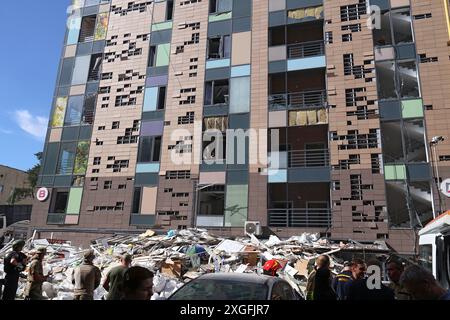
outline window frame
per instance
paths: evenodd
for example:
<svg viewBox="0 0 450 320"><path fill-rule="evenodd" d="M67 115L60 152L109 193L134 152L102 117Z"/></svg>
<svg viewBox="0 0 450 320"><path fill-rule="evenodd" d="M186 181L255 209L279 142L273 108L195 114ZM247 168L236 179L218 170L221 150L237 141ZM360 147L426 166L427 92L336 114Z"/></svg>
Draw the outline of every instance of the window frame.
<svg viewBox="0 0 450 320"><path fill-rule="evenodd" d="M230 59L231 57L232 38L230 34L226 34L228 35L218 35L210 37L208 37L207 46L207 60L209 61L213 60ZM212 53L210 52L211 50L211 42L212 40L216 40L219 39L219 44L218 51L217 53L218 57L211 57ZM228 49L227 47L227 43L229 47Z"/></svg>
<svg viewBox="0 0 450 320"><path fill-rule="evenodd" d="M218 80L214 80L205 82L204 105L206 106L229 105L230 99L230 79L216 79ZM215 91L216 83L222 81L226 81L228 85L228 94L224 94L224 98L225 102L221 103L217 102L216 104L215 99ZM210 104L206 103L207 101L207 94L209 89L208 86L209 83L211 83L211 90L210 94L211 96L211 102Z"/></svg>
<svg viewBox="0 0 450 320"><path fill-rule="evenodd" d="M377 93L379 101L403 100L407 100L420 99L421 97L422 91L420 77L419 64L417 59L403 59L399 60L395 59L390 59L386 60L382 60L375 63L375 70L377 78ZM399 65L402 63L407 63L412 61L415 65L418 94L417 96L402 96L401 79L401 74ZM378 65L382 63L391 63L391 61L394 65L394 79L395 91L396 97L390 97L386 98L381 96L381 85L383 82L379 77L377 70Z"/></svg>
<svg viewBox="0 0 450 320"><path fill-rule="evenodd" d="M161 159L162 143L162 136L140 136L139 141L137 163L140 164L159 163ZM142 161L143 153L144 152L142 146L144 139L149 139L150 147L150 152L148 157L151 161ZM156 155L158 160L154 160ZM157 141L159 141L159 147L157 147L158 145ZM158 151L159 148L159 153Z"/></svg>

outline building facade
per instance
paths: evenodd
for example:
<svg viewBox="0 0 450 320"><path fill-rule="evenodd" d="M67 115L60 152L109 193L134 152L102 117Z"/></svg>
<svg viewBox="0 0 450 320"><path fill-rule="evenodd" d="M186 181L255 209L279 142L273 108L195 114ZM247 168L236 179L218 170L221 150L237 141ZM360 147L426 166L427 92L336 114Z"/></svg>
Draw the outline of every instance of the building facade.
<svg viewBox="0 0 450 320"><path fill-rule="evenodd" d="M71 7L51 114L39 185L50 190L50 198L34 205L32 227L43 237L50 236L85 243L96 237L117 232L136 232L150 228L165 230L204 227L222 235L243 235L246 221L259 222L264 229L284 237L315 231L334 240L385 241L399 253L412 254L415 250L417 229L448 207L450 200L438 190L450 176L449 109L446 103L450 98L450 26L447 0L335 0L178 0L172 1L80 0Z"/></svg>
<svg viewBox="0 0 450 320"><path fill-rule="evenodd" d="M21 170L0 165L0 216L5 216L7 225L10 225L16 222L26 220L30 220L31 217L32 207L34 200L31 196L24 195L19 197L14 198L13 194L19 189L21 190L30 189L30 184L28 180L28 174Z"/></svg>

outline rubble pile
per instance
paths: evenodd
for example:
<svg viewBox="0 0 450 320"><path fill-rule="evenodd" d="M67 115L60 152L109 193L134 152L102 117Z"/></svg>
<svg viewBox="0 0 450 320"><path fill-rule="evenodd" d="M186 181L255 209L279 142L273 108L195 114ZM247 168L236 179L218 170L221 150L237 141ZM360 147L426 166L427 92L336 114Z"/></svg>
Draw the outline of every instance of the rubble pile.
<svg viewBox="0 0 450 320"><path fill-rule="evenodd" d="M153 301L166 299L184 284L206 273L225 272L250 273L263 274L263 266L266 261L276 259L282 266L279 276L289 282L300 295L304 296L307 277L313 266L314 259L324 253L330 255L332 261L331 268L336 273L341 271L343 260L334 255L342 250L353 250L357 251L372 250L383 252L389 251L384 242L366 245L355 242L343 243L331 243L326 239L320 238L318 234L304 234L284 240L272 235L268 240L259 240L253 234L245 238L227 239L213 236L204 229L190 229L178 231L170 231L165 235L156 235L151 229L140 235L117 235L96 240L91 246L97 256L95 263L102 272L102 283L110 270L119 264L118 257L126 253L133 255L133 264L145 267L155 272ZM44 261L44 275L51 271L50 281L43 284L43 297L56 300L73 300L72 270L83 261L83 249L66 244L50 244L46 239L38 240L29 239L23 252L30 254L38 247L47 247L47 254ZM3 258L11 249L12 241L0 251L0 278L3 278ZM94 293L94 299L99 300L107 293L101 285ZM23 297L25 279L20 280L18 293L19 297Z"/></svg>

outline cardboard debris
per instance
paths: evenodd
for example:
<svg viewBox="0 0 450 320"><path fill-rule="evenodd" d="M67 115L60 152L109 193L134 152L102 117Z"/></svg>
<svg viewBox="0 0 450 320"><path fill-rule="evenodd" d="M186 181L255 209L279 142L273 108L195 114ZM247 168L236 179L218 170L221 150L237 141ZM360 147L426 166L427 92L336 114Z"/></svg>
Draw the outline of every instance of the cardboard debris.
<svg viewBox="0 0 450 320"><path fill-rule="evenodd" d="M148 238L154 236L156 233L152 230L147 230L147 231L139 236L142 238Z"/></svg>
<svg viewBox="0 0 450 320"><path fill-rule="evenodd" d="M133 256L133 264L145 267L155 272L153 300L166 299L184 284L206 273L222 272L251 273L263 274L262 267L267 260L277 259L283 267L278 275L289 282L299 294L303 295L306 285L306 280L314 259L324 253L331 256L333 272L340 271L344 260L338 257L341 251L366 254L370 250L377 253L385 253L390 252L385 244L381 242L365 245L354 241L333 243L326 239L321 239L318 234L304 234L286 239L281 239L273 235L268 239L262 240L250 235L244 238L228 239L213 236L204 229L190 229L178 231L172 230L167 234L159 235L150 229L139 235L117 235L97 239L90 247L95 251L97 256L94 262L102 271L102 282L110 270L119 263L117 258L126 252ZM32 239L28 240L24 252L29 255L38 247L46 247L48 252L44 261L44 273L53 273L43 287L43 295L46 299L61 300L73 300L72 270L83 260L83 250L67 243L56 244L46 239ZM4 278L3 267L3 258L11 249L13 241L9 241L0 251L0 278ZM94 299L101 300L107 293L101 286L94 293ZM26 282L22 278L19 283L18 298L22 300Z"/></svg>
<svg viewBox="0 0 450 320"><path fill-rule="evenodd" d="M298 274L303 276L306 277L308 276L308 260L300 259L298 260L297 260L295 264L295 268L298 272Z"/></svg>

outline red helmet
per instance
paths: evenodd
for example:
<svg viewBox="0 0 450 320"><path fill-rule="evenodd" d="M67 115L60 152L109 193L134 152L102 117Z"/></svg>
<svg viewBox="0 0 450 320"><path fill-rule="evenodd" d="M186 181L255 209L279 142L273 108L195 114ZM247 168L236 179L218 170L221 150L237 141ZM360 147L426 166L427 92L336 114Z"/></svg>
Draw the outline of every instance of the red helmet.
<svg viewBox="0 0 450 320"><path fill-rule="evenodd" d="M278 270L282 268L281 264L275 259L273 259L266 262L263 267L263 270L269 273L273 276L275 276Z"/></svg>

